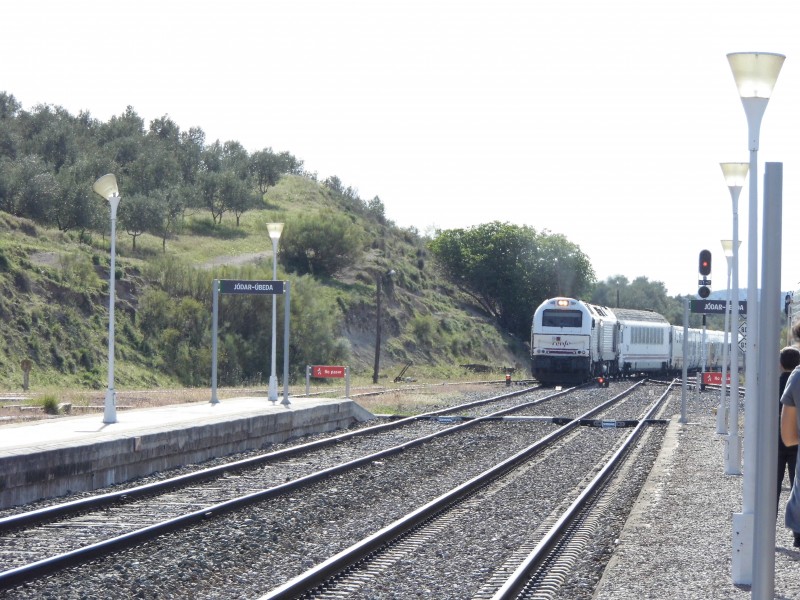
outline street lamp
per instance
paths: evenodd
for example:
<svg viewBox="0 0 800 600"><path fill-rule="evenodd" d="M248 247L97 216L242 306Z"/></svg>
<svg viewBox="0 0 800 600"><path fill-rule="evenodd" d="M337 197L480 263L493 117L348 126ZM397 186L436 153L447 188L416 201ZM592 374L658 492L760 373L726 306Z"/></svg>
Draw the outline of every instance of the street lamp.
<svg viewBox="0 0 800 600"><path fill-rule="evenodd" d="M739 300L738 251L740 244L738 232L738 199L749 169L749 163L720 163L724 178L730 193L732 204L733 226L733 238L731 242L731 291L728 296L730 303L727 308L730 312L729 326L731 345L731 386L728 419L728 435L726 451L726 473L730 475L741 474L741 441L739 435L739 375L738 371L739 357L738 335L739 317ZM723 380L723 390L725 384Z"/></svg>
<svg viewBox="0 0 800 600"><path fill-rule="evenodd" d="M116 178L114 174L107 174L97 179L93 186L93 191L108 201L110 206L111 235L110 244L109 300L108 354L108 383L104 406L104 415L103 422L108 425L117 422L116 414L114 380L114 336L115 280L115 254L116 224L117 210L120 199Z"/></svg>
<svg viewBox="0 0 800 600"><path fill-rule="evenodd" d="M271 368L269 382L268 400L275 402L278 399L276 371L276 302L275 293L272 296L272 328L271 351ZM283 223L267 223L267 227L270 238L272 242L273 252L273 280L277 280L277 252L278 242L282 232L284 225Z"/></svg>
<svg viewBox="0 0 800 600"><path fill-rule="evenodd" d="M759 146L760 125L771 94L786 56L773 53L732 53L727 56L746 115L748 126L748 145L750 152L750 181L748 223L747 339L745 362L746 379L745 396L745 442L742 513L734 514L734 538L742 541L734 548L733 577L736 583L749 584L752 579L753 553L753 527L755 512L755 502L757 416L758 368L759 332L758 259L758 209L757 154Z"/></svg>
<svg viewBox="0 0 800 600"><path fill-rule="evenodd" d="M385 273L379 274L376 278L376 338L373 377L373 383L377 385L379 376L380 355L381 335L381 310L382 288L382 281L384 277L391 278L396 274L393 269Z"/></svg>
<svg viewBox="0 0 800 600"><path fill-rule="evenodd" d="M727 435L726 408L726 398L729 388L727 383L728 367L728 355L729 339L733 339L733 334L729 336L730 330L732 300L731 291L731 276L733 253L733 240L721 240L724 255L726 259L727 266L726 293L726 301L724 319L724 336L723 343L720 402L717 413L717 433Z"/></svg>
<svg viewBox="0 0 800 600"><path fill-rule="evenodd" d="M750 180L748 222L748 246L747 331L745 407L745 457L743 495L743 512L748 513L754 511L755 491L755 444L758 373L758 211L757 155L759 143L761 121L784 60L784 55L769 53L732 53L727 56L746 115L748 126L748 141L750 153Z"/></svg>

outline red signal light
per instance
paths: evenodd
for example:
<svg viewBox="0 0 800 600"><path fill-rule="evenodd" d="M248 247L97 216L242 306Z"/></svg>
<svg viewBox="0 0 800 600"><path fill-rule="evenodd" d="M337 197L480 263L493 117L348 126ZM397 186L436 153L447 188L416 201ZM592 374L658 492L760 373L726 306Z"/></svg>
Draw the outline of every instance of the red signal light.
<svg viewBox="0 0 800 600"><path fill-rule="evenodd" d="M708 250L702 250L699 255L699 273L704 276L710 275L711 271L711 252Z"/></svg>

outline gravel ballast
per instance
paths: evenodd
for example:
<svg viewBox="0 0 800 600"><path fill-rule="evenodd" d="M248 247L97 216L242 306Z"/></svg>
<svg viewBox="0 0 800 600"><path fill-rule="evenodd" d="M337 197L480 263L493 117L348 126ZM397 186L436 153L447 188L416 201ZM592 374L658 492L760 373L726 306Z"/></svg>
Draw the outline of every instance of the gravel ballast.
<svg viewBox="0 0 800 600"><path fill-rule="evenodd" d="M259 508L254 507L227 518L222 530L213 522L151 542L143 551L127 551L29 585L0 593L0 598L256 598L274 586L397 517L537 437L546 424L489 423L480 426L461 444L445 438L429 446L422 462L414 459L417 452L407 452L397 460L380 461L329 483L323 494L307 490ZM678 415L671 417L664 444L643 491L630 490L631 502L638 495L633 511L616 543L601 582L594 587L611 549L599 542L585 553L587 561L598 563L596 576L586 575L567 583L558 597L602 600L732 598L750 596L750 586L734 586L731 580L731 515L741 510L741 477L724 475L724 437L716 434L715 395L707 393L690 403L689 423L681 426ZM395 565L408 588L395 581L386 587L361 590L370 598L438 597L460 599L465 589L474 592L485 575L484 568L504 558L490 559L494 551L486 538L511 538L524 528L514 511L520 504L536 505L545 513L565 491L550 487L552 497L536 497L538 490L526 489L524 502L499 499L492 513L508 508L513 510L489 524L488 512L457 529L476 533L468 543L454 535L444 535L428 550L431 560L427 566L421 555ZM793 548L791 535L783 526L782 512L788 492L784 490L776 529L775 598L800 598L800 552ZM569 469L565 465L608 450L594 444L614 432L596 431L578 456L565 456L549 470L558 475ZM607 519L603 529L620 530L624 517L617 526ZM458 564L469 568L449 573ZM476 580L466 585L465 573ZM385 478L396 471L393 483ZM405 483L414 480L413 490Z"/></svg>

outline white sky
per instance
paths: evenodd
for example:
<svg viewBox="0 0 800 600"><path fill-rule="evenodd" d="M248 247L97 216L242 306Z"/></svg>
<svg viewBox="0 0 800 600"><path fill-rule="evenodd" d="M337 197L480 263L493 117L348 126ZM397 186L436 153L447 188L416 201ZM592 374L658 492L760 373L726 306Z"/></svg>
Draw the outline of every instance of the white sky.
<svg viewBox="0 0 800 600"><path fill-rule="evenodd" d="M132 106L146 122L167 114L183 129L201 126L208 142L238 140L251 152L267 147L292 153L322 179L334 174L365 199L380 195L388 217L401 226L450 229L500 220L563 234L589 257L600 281L615 274L664 281L670 294L696 292L698 252L705 247L713 251L713 289L725 289L726 271L720 240L732 238L732 208L718 162L748 162L747 123L725 54L732 52L775 52L788 56L762 122L759 157L759 182L766 162L784 163L782 289L799 288L800 260L793 223L800 223L798 171L800 155L800 6L791 1L495 0L284 0L113 0L28 0L5 5L0 48L0 89L14 95L27 111L40 103L62 106L74 115L83 110L104 121ZM747 287L748 183L739 199L740 284Z"/></svg>

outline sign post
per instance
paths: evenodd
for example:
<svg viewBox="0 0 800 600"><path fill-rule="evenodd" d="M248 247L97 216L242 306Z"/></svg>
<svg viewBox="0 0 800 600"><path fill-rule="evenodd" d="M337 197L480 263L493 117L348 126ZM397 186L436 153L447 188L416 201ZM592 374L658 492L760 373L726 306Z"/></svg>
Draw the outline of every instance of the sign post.
<svg viewBox="0 0 800 600"><path fill-rule="evenodd" d="M306 370L306 397L310 392L310 378L345 378L345 398L350 399L350 388L349 367L343 366L311 365L307 365Z"/></svg>
<svg viewBox="0 0 800 600"><path fill-rule="evenodd" d="M227 294L284 295L285 301L284 368L284 396L282 404L288 407L290 403L288 399L288 375L290 296L290 285L288 281L261 280L214 280L212 294L212 385L211 404L219 403L217 395L217 350L219 293Z"/></svg>
<svg viewBox="0 0 800 600"><path fill-rule="evenodd" d="M690 302L691 312L695 314L725 314L727 301L709 300L706 299L702 300L691 300ZM747 301L739 300L739 315L747 315Z"/></svg>

